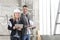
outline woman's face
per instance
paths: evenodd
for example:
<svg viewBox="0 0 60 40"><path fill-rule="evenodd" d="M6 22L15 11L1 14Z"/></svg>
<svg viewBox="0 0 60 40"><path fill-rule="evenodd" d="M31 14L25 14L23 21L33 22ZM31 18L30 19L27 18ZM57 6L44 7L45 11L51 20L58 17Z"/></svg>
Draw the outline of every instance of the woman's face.
<svg viewBox="0 0 60 40"><path fill-rule="evenodd" d="M17 20L20 16L20 13L19 12L15 12L14 15Z"/></svg>

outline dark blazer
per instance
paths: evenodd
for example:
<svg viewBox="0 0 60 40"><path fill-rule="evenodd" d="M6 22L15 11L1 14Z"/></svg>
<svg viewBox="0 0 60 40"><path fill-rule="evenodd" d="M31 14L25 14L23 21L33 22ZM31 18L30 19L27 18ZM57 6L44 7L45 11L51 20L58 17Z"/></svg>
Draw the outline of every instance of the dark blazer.
<svg viewBox="0 0 60 40"><path fill-rule="evenodd" d="M22 12L21 17L21 19L23 23L22 35L26 35L27 33L27 29L28 25L27 27L28 24L30 25L29 19L29 15L27 14L26 16L28 20L28 23L27 22L25 18L25 16Z"/></svg>
<svg viewBox="0 0 60 40"><path fill-rule="evenodd" d="M11 18L9 21L11 22L12 26L11 28L8 24L8 30L11 30L11 36L15 35L16 33L16 29L14 30L13 28L17 22L15 21ZM21 35L21 31L17 30L18 32L19 37ZM22 24L22 22L23 21L19 20L19 24Z"/></svg>

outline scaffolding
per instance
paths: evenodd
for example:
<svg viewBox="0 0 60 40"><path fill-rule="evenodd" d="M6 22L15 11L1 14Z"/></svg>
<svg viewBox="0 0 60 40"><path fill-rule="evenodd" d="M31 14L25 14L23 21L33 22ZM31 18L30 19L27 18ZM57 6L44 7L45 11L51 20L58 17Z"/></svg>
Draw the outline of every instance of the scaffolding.
<svg viewBox="0 0 60 40"><path fill-rule="evenodd" d="M54 35L57 35L56 31L57 32L57 28L59 28L60 23L59 20L60 18L59 17L60 17L60 1L59 1L58 11L57 11L56 21L55 21ZM58 29L59 30L59 29ZM58 34L59 34L59 33Z"/></svg>

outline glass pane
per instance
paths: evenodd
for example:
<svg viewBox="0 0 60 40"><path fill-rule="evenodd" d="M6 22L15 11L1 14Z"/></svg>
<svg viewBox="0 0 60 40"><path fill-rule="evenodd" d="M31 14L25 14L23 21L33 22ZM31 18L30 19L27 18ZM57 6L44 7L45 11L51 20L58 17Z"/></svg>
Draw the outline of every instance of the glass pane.
<svg viewBox="0 0 60 40"><path fill-rule="evenodd" d="M59 24L55 27L57 27L56 30L56 34L60 34L60 24Z"/></svg>

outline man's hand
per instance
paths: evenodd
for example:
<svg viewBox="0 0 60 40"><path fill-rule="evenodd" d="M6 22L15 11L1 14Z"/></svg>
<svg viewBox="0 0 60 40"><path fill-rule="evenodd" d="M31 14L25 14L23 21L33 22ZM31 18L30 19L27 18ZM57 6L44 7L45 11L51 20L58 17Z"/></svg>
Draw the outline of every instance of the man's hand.
<svg viewBox="0 0 60 40"><path fill-rule="evenodd" d="M31 26L26 28L28 29L32 29L30 28L34 29L37 27L30 25Z"/></svg>

